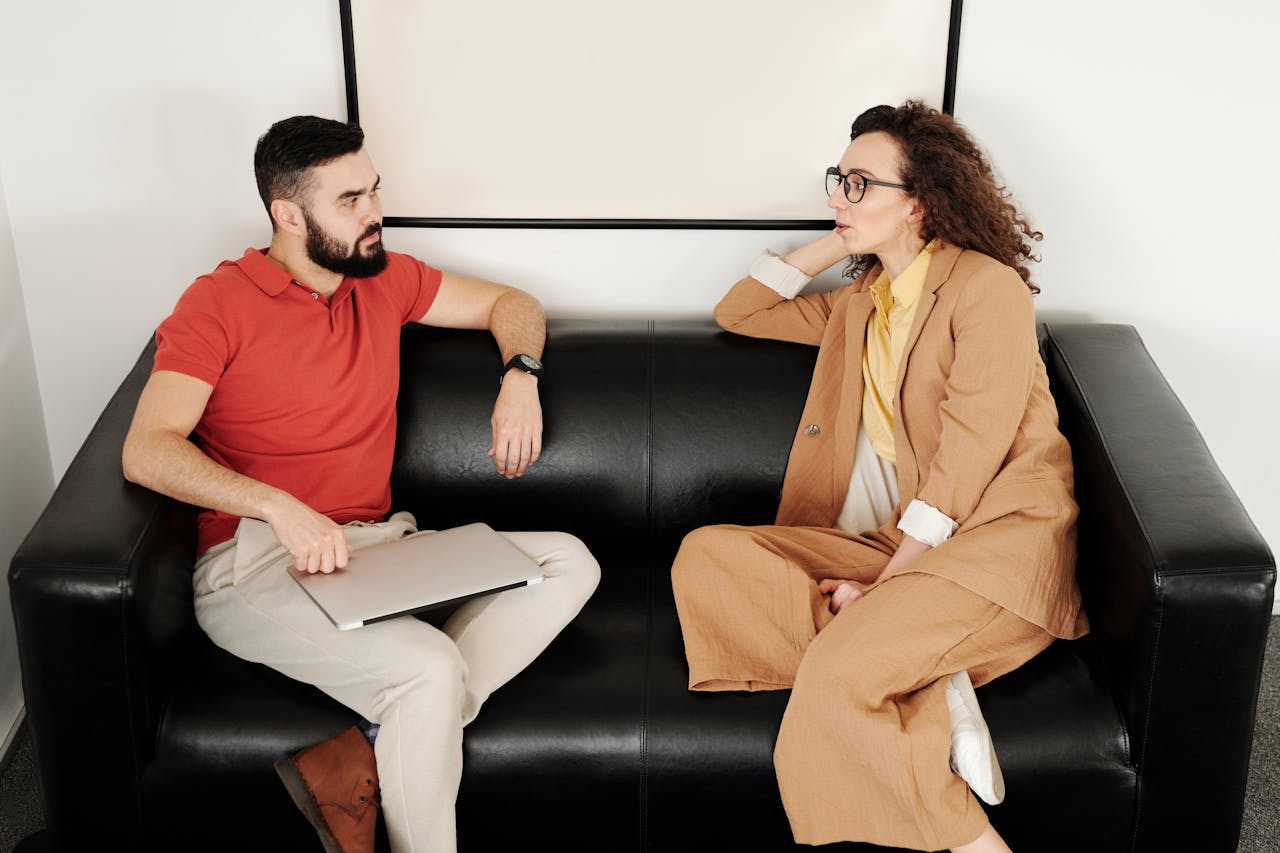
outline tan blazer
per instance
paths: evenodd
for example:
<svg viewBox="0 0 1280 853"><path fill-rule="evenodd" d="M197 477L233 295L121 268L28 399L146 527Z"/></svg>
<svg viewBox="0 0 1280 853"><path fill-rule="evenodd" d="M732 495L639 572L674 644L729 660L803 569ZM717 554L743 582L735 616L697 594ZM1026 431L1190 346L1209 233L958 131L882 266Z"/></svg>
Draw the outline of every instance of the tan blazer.
<svg viewBox="0 0 1280 853"><path fill-rule="evenodd" d="M1059 637L1075 638L1088 631L1074 574L1076 508L1069 446L1057 428L1057 413L1037 345L1032 294L1015 271L985 255L942 244L933 255L899 369L894 428L900 501L890 522L860 537L869 559L886 563L903 536L895 526L907 504L918 497L960 524L953 537L919 558L910 569L946 577ZM745 335L820 346L808 397L793 441L777 516L778 525L832 527L844 500L852 471L863 396L862 358L868 321L873 308L870 286L882 270L878 264L845 288L788 300L751 277L737 283L715 309L716 320L724 329Z"/></svg>

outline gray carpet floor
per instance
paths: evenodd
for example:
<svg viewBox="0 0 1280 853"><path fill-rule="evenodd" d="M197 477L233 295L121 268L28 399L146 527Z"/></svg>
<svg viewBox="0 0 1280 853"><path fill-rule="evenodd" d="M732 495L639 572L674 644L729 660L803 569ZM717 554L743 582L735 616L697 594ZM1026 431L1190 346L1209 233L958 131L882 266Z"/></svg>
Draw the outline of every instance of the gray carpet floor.
<svg viewBox="0 0 1280 853"><path fill-rule="evenodd" d="M1269 633L1261 683L1241 838L1237 853L1275 853L1280 850L1280 617L1273 617Z"/></svg>
<svg viewBox="0 0 1280 853"><path fill-rule="evenodd" d="M1247 790L1241 840L1237 853L1277 853L1280 849L1280 617L1273 617L1267 644ZM24 728L0 777L0 853L10 853L21 839L43 827L43 821L38 778L35 770L30 740Z"/></svg>
<svg viewBox="0 0 1280 853"><path fill-rule="evenodd" d="M30 737L24 724L13 745L10 757L0 776L0 853L10 853L19 841L40 829L44 826L38 775L36 771Z"/></svg>

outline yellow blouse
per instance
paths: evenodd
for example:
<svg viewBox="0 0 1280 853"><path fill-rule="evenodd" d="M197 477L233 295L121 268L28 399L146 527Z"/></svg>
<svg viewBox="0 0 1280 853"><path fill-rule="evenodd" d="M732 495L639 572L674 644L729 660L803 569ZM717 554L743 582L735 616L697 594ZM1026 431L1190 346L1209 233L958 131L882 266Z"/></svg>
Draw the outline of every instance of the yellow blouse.
<svg viewBox="0 0 1280 853"><path fill-rule="evenodd" d="M862 412L862 423L872 446L879 457L891 463L896 461L893 406L901 357L913 322L915 310L937 241L931 241L899 276L891 281L884 271L870 287L875 308L868 321L863 362L864 392Z"/></svg>

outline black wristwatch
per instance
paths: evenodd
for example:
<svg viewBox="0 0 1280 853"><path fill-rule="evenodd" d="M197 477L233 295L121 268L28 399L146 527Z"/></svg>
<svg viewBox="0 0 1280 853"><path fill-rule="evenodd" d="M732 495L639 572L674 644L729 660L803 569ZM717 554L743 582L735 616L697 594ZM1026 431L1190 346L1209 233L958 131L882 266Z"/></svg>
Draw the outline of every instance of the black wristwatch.
<svg viewBox="0 0 1280 853"><path fill-rule="evenodd" d="M512 369L518 369L526 373L532 374L536 377L541 378L543 374L543 365L538 359L531 355L525 354L517 354L510 359L504 366L500 378L500 383L507 373Z"/></svg>

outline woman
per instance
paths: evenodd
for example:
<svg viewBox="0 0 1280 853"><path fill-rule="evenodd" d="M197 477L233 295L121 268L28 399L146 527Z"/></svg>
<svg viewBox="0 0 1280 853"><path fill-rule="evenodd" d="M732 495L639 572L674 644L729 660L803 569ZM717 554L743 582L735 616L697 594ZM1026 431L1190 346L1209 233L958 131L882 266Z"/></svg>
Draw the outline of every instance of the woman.
<svg viewBox="0 0 1280 853"><path fill-rule="evenodd" d="M953 118L911 101L898 108L875 106L858 117L839 165L828 170L828 205L835 213L835 230L782 258L765 252L716 307L717 323L735 333L820 346L812 383L789 458L775 527L704 527L686 536L672 570L693 690L793 689L773 754L779 787L796 842L808 844L853 840L921 850L1008 851L964 780L950 769L953 700L958 725L986 733L970 689L1013 670L1059 638L1077 638L1088 630L1073 573L1075 509L1069 448L1061 433L1037 346L1028 262L1035 233L997 185L986 157ZM849 257L856 281L833 292L796 296L809 278ZM992 753L990 766L965 774L988 801L998 801L1002 786Z"/></svg>

